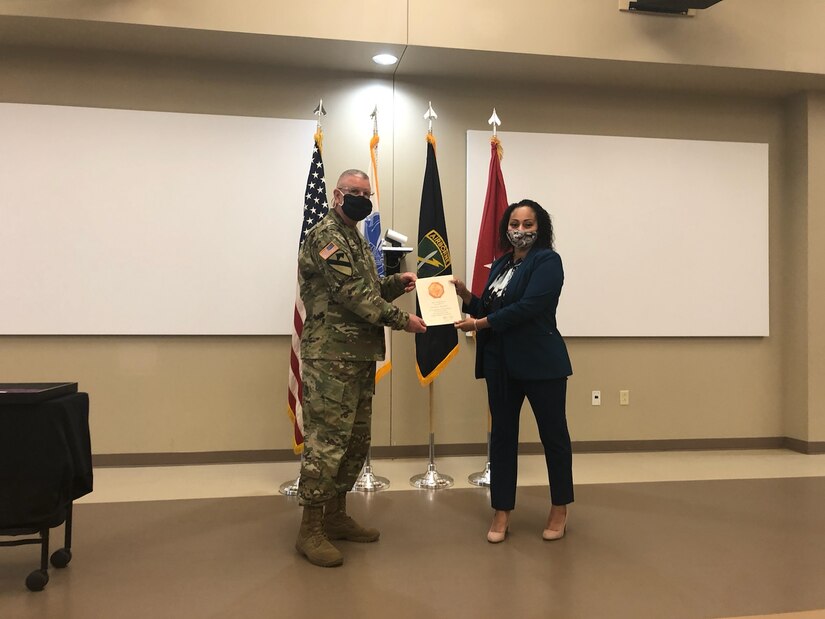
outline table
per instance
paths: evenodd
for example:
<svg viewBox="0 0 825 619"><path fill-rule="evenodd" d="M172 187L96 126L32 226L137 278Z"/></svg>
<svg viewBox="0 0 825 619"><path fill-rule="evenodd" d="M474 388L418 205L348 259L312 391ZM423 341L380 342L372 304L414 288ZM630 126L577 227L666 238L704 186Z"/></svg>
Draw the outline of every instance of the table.
<svg viewBox="0 0 825 619"><path fill-rule="evenodd" d="M4 404L0 397L0 535L20 535L40 532L42 538L17 542L4 542L0 545L16 545L24 543L42 543L44 556L48 556L48 529L66 523L68 557L52 558L52 565L63 567L70 561L71 502L93 491L93 476L89 427L89 398L87 393L74 393L39 402ZM39 590L48 582L47 565L41 560L41 570L32 573L26 583L31 590Z"/></svg>

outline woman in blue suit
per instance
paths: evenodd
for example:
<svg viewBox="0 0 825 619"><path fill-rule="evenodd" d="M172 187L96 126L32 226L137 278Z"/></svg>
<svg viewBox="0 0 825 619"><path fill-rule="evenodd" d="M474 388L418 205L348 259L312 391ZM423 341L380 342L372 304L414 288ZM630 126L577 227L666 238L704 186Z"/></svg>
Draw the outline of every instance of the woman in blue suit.
<svg viewBox="0 0 825 619"><path fill-rule="evenodd" d="M564 279L561 257L553 250L553 229L549 214L536 202L526 199L508 206L499 225L499 244L507 253L493 263L484 293L480 299L472 294L461 281L455 280L457 292L464 303L464 311L472 316L455 324L462 331L478 331L475 376L486 380L492 422L490 448L491 504L495 512L486 538L492 543L504 542L508 528L510 514L515 506L519 417L524 398L528 399L535 416L544 450L550 485L551 507L542 536L544 540L556 540L564 537L567 520L567 505L573 501L572 452L565 411L567 377L573 373L564 341L556 326L556 311Z"/></svg>

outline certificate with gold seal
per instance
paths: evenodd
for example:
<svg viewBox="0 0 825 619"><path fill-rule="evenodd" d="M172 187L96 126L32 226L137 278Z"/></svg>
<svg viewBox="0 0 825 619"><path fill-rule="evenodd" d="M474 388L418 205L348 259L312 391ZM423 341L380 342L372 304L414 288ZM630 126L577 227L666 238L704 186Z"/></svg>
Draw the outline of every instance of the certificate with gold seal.
<svg viewBox="0 0 825 619"><path fill-rule="evenodd" d="M454 284L450 281L454 278L452 275L416 279L416 291L422 319L429 326L451 324L462 319L460 309L459 301Z"/></svg>

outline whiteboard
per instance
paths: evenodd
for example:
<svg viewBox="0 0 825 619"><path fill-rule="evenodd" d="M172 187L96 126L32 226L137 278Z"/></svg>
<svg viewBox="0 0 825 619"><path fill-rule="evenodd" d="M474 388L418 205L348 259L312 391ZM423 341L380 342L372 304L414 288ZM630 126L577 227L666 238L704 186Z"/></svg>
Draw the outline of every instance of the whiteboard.
<svg viewBox="0 0 825 619"><path fill-rule="evenodd" d="M530 197L549 210L565 272L565 282L557 314L559 330L566 336L769 336L768 144L606 136L498 132L505 152L501 164L510 203ZM471 278L488 176L490 132L467 131L467 278Z"/></svg>
<svg viewBox="0 0 825 619"><path fill-rule="evenodd" d="M291 334L303 197L313 145L315 121L0 103L0 334Z"/></svg>

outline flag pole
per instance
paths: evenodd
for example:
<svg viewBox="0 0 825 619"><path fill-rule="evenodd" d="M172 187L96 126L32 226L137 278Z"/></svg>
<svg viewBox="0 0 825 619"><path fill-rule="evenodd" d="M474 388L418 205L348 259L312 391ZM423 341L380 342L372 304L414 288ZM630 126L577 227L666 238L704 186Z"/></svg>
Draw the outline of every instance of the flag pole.
<svg viewBox="0 0 825 619"><path fill-rule="evenodd" d="M410 484L416 488L436 490L452 487L454 481L452 477L438 473L435 466L434 457L435 452L434 445L434 378L428 384L428 399L429 449L429 460L426 472L410 478ZM427 111L423 118L428 121L428 134L427 139L434 150L433 121L438 118L429 100ZM421 262L417 269L421 270ZM440 187L439 189L439 202L440 200ZM425 185L426 183L426 171L425 173ZM446 228L444 234L446 235Z"/></svg>
<svg viewBox="0 0 825 619"><path fill-rule="evenodd" d="M488 120L488 124L492 125L493 134L493 138L497 138L497 126L502 123L497 115L495 107L494 106L491 117Z"/></svg>
<svg viewBox="0 0 825 619"><path fill-rule="evenodd" d="M387 489L390 485L390 480L386 478L374 474L371 465L371 446L366 455L365 462L359 476L355 482L352 489L354 491L367 492L374 492ZM370 143L371 149L371 166L375 166L374 170L370 170L377 176L377 153L378 131L378 109L376 104L370 116L373 127L373 138ZM377 178L373 178L374 188L379 205L380 203L380 191ZM373 142L375 142L376 156L376 161L372 156Z"/></svg>
<svg viewBox="0 0 825 619"><path fill-rule="evenodd" d="M468 478L468 482L473 485L483 487L489 487L491 483L490 455L491 451L491 414L488 406L487 423L487 453L485 467L483 471L472 473ZM498 144L497 133L497 128L501 123L494 106L491 117L488 120L488 124L492 126L492 133L491 142ZM500 149L498 152L500 159Z"/></svg>
<svg viewBox="0 0 825 619"><path fill-rule="evenodd" d="M318 106L314 109L313 114L317 116L316 131L315 141L319 150L321 147L322 132L321 121L323 116L327 114L323 106L323 100L320 98ZM297 496L299 491L300 475L300 465L298 477L292 480L288 480L282 483L279 488L279 493L288 496ZM304 457L304 453L303 444L301 444L301 455L300 464L302 465ZM300 407L300 401L295 405Z"/></svg>
<svg viewBox="0 0 825 619"><path fill-rule="evenodd" d="M438 473L435 466L434 457L434 381L428 385L429 391L429 459L427 471L424 473L416 475L410 478L410 484L415 487L421 489L437 490L451 487L454 482L452 477Z"/></svg>
<svg viewBox="0 0 825 619"><path fill-rule="evenodd" d="M279 488L279 493L288 496L296 496L298 493L299 484L300 480L300 473L299 476L293 480L289 480L282 483Z"/></svg>
<svg viewBox="0 0 825 619"><path fill-rule="evenodd" d="M362 470L352 489L353 491L370 492L374 492L387 489L390 485L390 479L376 475L372 472L370 452L368 451Z"/></svg>
<svg viewBox="0 0 825 619"><path fill-rule="evenodd" d="M487 451L485 467L483 471L473 473L468 476L468 482L473 485L481 487L489 487L491 484L490 452L491 446L491 416L488 406L488 413L487 417L488 421L487 428Z"/></svg>

